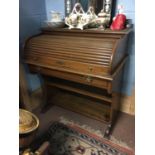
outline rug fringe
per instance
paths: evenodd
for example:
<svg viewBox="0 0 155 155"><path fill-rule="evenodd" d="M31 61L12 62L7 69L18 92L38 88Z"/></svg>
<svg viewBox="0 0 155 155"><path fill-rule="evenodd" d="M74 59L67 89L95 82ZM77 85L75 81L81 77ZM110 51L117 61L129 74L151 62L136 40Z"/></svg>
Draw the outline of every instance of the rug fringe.
<svg viewBox="0 0 155 155"><path fill-rule="evenodd" d="M60 122L66 125L68 124L69 125L75 125L83 129L95 134L100 137L104 138L103 135L103 134L100 130L96 130L87 125L82 124L82 126L80 123L76 122L72 121L74 120L69 120L66 118L62 116L61 115L59 122ZM113 136L110 136L110 141L116 144L126 148L131 149L126 143L122 141L117 139Z"/></svg>

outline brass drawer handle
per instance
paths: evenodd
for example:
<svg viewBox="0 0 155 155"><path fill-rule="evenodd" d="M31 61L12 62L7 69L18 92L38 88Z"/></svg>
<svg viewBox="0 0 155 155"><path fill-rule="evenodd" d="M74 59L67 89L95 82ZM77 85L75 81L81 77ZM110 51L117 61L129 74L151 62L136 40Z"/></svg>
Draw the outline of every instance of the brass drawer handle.
<svg viewBox="0 0 155 155"><path fill-rule="evenodd" d="M60 65L64 65L64 61L59 60L57 61L55 62Z"/></svg>
<svg viewBox="0 0 155 155"><path fill-rule="evenodd" d="M91 73L93 70L93 69L94 68L90 67L88 68Z"/></svg>
<svg viewBox="0 0 155 155"><path fill-rule="evenodd" d="M91 76L87 76L89 77L86 77L86 81L89 83L92 82L93 78Z"/></svg>
<svg viewBox="0 0 155 155"><path fill-rule="evenodd" d="M39 59L36 57L31 58L35 61L37 61Z"/></svg>

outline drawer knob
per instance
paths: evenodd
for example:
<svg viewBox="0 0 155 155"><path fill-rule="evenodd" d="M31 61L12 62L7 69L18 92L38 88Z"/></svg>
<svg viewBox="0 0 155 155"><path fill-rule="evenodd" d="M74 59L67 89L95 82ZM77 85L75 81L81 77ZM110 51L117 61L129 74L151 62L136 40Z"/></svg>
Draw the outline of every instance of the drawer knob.
<svg viewBox="0 0 155 155"><path fill-rule="evenodd" d="M65 64L64 63L64 61L59 60L55 62L58 64L61 65Z"/></svg>
<svg viewBox="0 0 155 155"><path fill-rule="evenodd" d="M92 78L92 77L88 76L86 79L86 81L90 83L90 81L91 83L93 79Z"/></svg>
<svg viewBox="0 0 155 155"><path fill-rule="evenodd" d="M37 57L33 57L33 60L36 61L39 59Z"/></svg>
<svg viewBox="0 0 155 155"><path fill-rule="evenodd" d="M93 69L92 67L91 67L89 67L89 71L91 71L92 73Z"/></svg>

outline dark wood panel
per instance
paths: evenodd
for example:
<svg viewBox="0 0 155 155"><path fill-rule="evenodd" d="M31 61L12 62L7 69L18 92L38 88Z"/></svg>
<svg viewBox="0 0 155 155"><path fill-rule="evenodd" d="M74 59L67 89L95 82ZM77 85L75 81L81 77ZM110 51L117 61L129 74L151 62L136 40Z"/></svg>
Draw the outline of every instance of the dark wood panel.
<svg viewBox="0 0 155 155"><path fill-rule="evenodd" d="M104 52L102 48L100 51L96 49L89 49L89 47L88 47L85 49L81 48L83 49L79 48L78 50L80 51L77 52L76 53L74 48L71 49L71 48L64 47L66 48L62 47L60 46L62 45L55 45L55 44L51 47L46 46L44 47L43 46L39 44L40 45L33 45L32 43L31 48L27 48L24 50L28 51L31 50L33 51L41 49L42 50L44 49L45 51L46 52L52 54L55 52L57 53L70 54L80 55L84 56L87 55L91 57L92 57L95 51L95 56L104 56L106 57L111 56L111 52L112 54L111 50L108 52L109 49L105 49L105 50ZM76 47L75 47L76 49L78 48Z"/></svg>
<svg viewBox="0 0 155 155"><path fill-rule="evenodd" d="M112 65L111 63L112 68L111 71L114 72L114 71L118 66L123 59L124 57L128 55L127 50L127 48L128 36L124 36L123 38L119 40L116 47L115 52L112 58Z"/></svg>
<svg viewBox="0 0 155 155"><path fill-rule="evenodd" d="M60 36L56 35L50 36L52 35L41 35L41 36L34 38L33 42L32 43L36 42L41 43L47 43L51 41L52 42L62 44L60 43L65 44L66 44L70 46L79 45L81 46L79 47L88 47L88 42L89 44L89 46L92 47L101 46L103 48L112 48L113 44L115 43L116 39L99 38L95 38L95 41L94 38L88 37L83 37L83 35L80 36L82 37L76 38L74 35L74 37L67 35L69 36L62 35Z"/></svg>
<svg viewBox="0 0 155 155"><path fill-rule="evenodd" d="M84 57L84 56L73 54L75 53L71 54L73 53L68 54L57 52L52 51L51 53L46 53L46 50L44 49L38 49L37 53L36 50L31 50L33 49L29 50L31 53L31 55L35 55L43 57L54 58L62 59L66 60L70 60L80 62L85 62L89 63L102 65L104 66L108 66L110 65L111 57L111 56L108 57L106 56L99 58L94 57L96 56L92 57L88 57L88 55Z"/></svg>
<svg viewBox="0 0 155 155"><path fill-rule="evenodd" d="M119 31L115 30L116 31L113 31L107 28L107 29L103 31L99 29L95 28L91 28L93 29L86 29L82 31L84 37L85 36L92 37L96 37L96 36L100 38L100 37L103 38L116 38L118 39L125 35L129 34L132 30L131 28L130 30L130 28ZM63 35L67 35L68 37L68 35L75 36L81 36L79 35L81 32L81 30L75 29L70 30L67 28L60 29L58 28L59 29L42 28L43 33L48 34L55 34L59 35L59 34Z"/></svg>
<svg viewBox="0 0 155 155"><path fill-rule="evenodd" d="M111 108L106 102L102 101L102 103L100 102L96 102L79 95L76 96L76 95L65 92L62 92L62 93L61 97L59 94L59 102L57 99L53 98L52 102L56 105L60 106L61 107L66 108L70 110L81 114L97 120L101 121L105 123L109 123L111 119L110 112ZM73 95L75 99L74 102L70 99L72 98L71 96Z"/></svg>
<svg viewBox="0 0 155 155"><path fill-rule="evenodd" d="M113 53L113 48L116 42L116 40L110 39L111 40L103 39L98 39L94 40L93 38L85 38L81 37L77 42L77 38L73 37L55 36L57 35L52 36L48 35L42 35L40 36L35 38L27 43L27 45L25 49L26 52L30 54L46 54L48 58L49 57L53 57L61 59L78 61L81 62L85 62L95 64L100 64L104 66L109 66L111 62L111 58Z"/></svg>

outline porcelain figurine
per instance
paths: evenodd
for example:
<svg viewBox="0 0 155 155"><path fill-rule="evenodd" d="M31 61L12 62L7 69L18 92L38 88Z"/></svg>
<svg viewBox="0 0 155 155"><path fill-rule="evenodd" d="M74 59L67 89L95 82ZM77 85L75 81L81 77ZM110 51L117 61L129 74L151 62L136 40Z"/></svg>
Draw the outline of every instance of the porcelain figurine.
<svg viewBox="0 0 155 155"><path fill-rule="evenodd" d="M80 3L76 3L70 15L69 16L65 18L65 24L69 26L69 29L71 29L75 28L83 30L84 26L88 25L88 24L90 21L89 15L85 13Z"/></svg>
<svg viewBox="0 0 155 155"><path fill-rule="evenodd" d="M95 7L91 6L88 8L87 15L88 20L89 18L89 27L95 27L96 23L97 15L96 16L94 8Z"/></svg>
<svg viewBox="0 0 155 155"><path fill-rule="evenodd" d="M99 28L104 29L106 28L109 23L110 19L110 14L105 12L103 8L99 14L98 15L98 19L97 17L96 22L99 26Z"/></svg>

